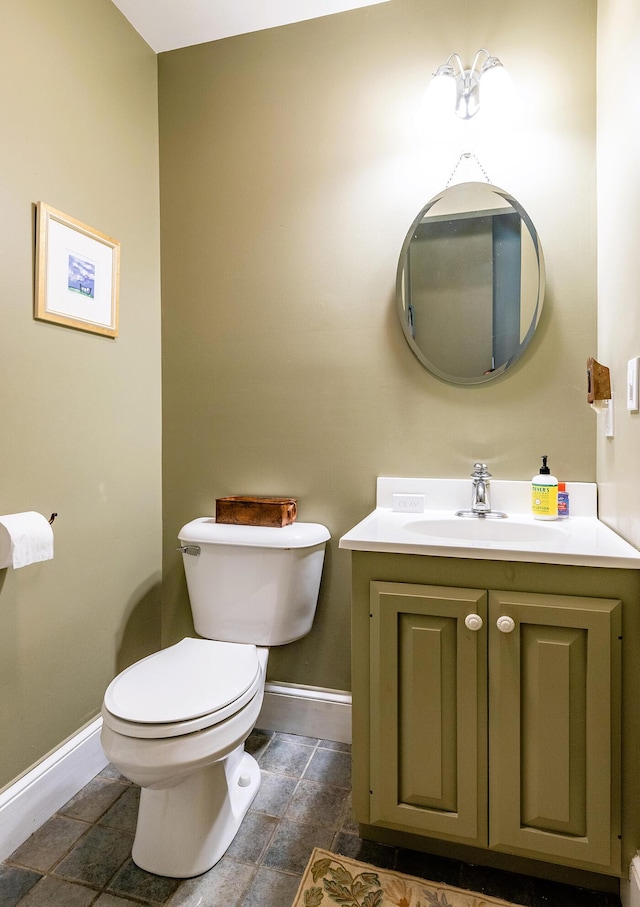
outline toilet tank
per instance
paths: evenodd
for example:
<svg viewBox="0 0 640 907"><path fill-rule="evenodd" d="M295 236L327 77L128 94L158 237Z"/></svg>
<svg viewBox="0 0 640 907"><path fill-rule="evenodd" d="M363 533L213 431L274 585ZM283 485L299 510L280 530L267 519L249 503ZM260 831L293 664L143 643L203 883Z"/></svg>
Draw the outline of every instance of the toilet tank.
<svg viewBox="0 0 640 907"><path fill-rule="evenodd" d="M216 523L213 518L203 517L189 522L180 531L179 535L195 631L204 638L266 646L285 644L304 636L311 628L317 604L326 542L331 537L327 529L319 524L297 522L282 528L243 526Z"/></svg>

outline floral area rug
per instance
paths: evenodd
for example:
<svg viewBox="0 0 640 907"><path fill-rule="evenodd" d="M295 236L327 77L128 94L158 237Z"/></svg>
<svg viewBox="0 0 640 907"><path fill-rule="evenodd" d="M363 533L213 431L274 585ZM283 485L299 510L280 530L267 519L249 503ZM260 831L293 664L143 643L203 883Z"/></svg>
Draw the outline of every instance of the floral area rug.
<svg viewBox="0 0 640 907"><path fill-rule="evenodd" d="M378 868L316 848L310 858L292 907L332 907L337 904L343 907L515 907L513 903L399 873Z"/></svg>

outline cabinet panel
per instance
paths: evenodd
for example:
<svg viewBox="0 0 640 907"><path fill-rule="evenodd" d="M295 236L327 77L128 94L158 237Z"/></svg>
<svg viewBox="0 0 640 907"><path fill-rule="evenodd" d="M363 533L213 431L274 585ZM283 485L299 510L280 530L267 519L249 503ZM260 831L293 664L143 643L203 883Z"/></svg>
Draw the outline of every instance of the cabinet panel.
<svg viewBox="0 0 640 907"><path fill-rule="evenodd" d="M587 633L584 629L555 628L524 624L520 630L521 686L522 826L577 836L586 836L586 733Z"/></svg>
<svg viewBox="0 0 640 907"><path fill-rule="evenodd" d="M440 836L461 838L486 844L486 632L467 629L464 622L469 613L477 613L486 621L486 591L375 582L371 584L370 682L371 686L370 806L371 822L415 829Z"/></svg>
<svg viewBox="0 0 640 907"><path fill-rule="evenodd" d="M617 814L619 713L621 605L620 601L518 593L490 592L489 632L490 796L490 847L529 856L551 855L610 869L620 865ZM500 616L508 616L516 623L513 632L503 633L494 629Z"/></svg>
<svg viewBox="0 0 640 907"><path fill-rule="evenodd" d="M424 836L426 849L432 848L428 840L440 838L447 842L432 849L482 863L481 850L491 842L490 864L509 868L512 856L534 861L530 870L558 879L578 869L574 884L588 884L589 878L579 881L581 869L615 876L626 870L640 843L640 709L636 708L640 687L640 571L425 557L353 551L353 798L355 814L370 839L416 847L415 834ZM435 827L437 814L453 818L449 812L413 802L417 796L433 796L433 781L393 786L393 773L402 771L389 753L397 744L389 707L379 705L388 693L376 689L375 648L370 631L380 632L371 616L372 582L417 590L405 613L422 613L417 605L422 592L439 588L442 599L466 586L474 590L499 590L500 601L547 607L516 625L512 638L518 637L518 645L496 660L492 651L492 700L497 689L503 692L491 714L496 737L491 750L497 761L491 775L491 832L489 828L487 761L486 750L471 769L479 795L477 846L469 850L461 845L475 842L463 834L463 826L443 821L444 831ZM612 625L603 632L575 617L591 599ZM488 634L506 645L507 638L487 621ZM610 724L598 717L600 698L610 713ZM604 663L594 669L597 658L598 642L606 648ZM555 604L565 611L565 623L552 618ZM426 724L436 724L430 712L428 722L413 721L423 735ZM542 706L537 707L532 691L540 683ZM587 662L580 670L581 646L586 646ZM388 797L382 792L386 782L394 791ZM624 640L618 640L621 612ZM520 663L520 636L523 641L523 667ZM578 697L581 688L586 701L583 708ZM623 693L618 688L621 661ZM371 780L382 776L382 788ZM559 779L569 776L569 789ZM480 716L479 730L489 718ZM456 765L456 784L462 774ZM521 691L525 700L521 719ZM403 797L412 801L402 808ZM459 785L455 794L462 803Z"/></svg>

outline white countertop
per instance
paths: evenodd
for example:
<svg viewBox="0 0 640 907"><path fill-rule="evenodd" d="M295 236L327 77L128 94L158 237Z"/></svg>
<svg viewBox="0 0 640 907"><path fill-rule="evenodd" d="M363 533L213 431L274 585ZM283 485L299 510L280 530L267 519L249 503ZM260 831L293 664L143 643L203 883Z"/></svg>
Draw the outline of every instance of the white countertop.
<svg viewBox="0 0 640 907"><path fill-rule="evenodd" d="M570 499L571 516L567 520L540 521L533 518L528 511L531 491L531 482L491 482L491 510L507 512L507 519L484 519L455 517L455 511L470 508L471 480L409 479L382 477L377 480L377 508L340 539L339 548L351 550L586 566L640 569L640 552L597 518L597 488L592 483L567 483ZM393 512L393 494L424 495L424 512Z"/></svg>

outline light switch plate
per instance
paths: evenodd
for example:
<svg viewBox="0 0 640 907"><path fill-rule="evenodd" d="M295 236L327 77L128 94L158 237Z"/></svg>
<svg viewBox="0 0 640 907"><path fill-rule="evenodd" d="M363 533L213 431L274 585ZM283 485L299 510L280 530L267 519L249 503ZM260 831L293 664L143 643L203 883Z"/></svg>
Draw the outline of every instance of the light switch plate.
<svg viewBox="0 0 640 907"><path fill-rule="evenodd" d="M627 368L627 409L631 412L638 412L639 408L639 379L640 357L634 357L628 361Z"/></svg>

